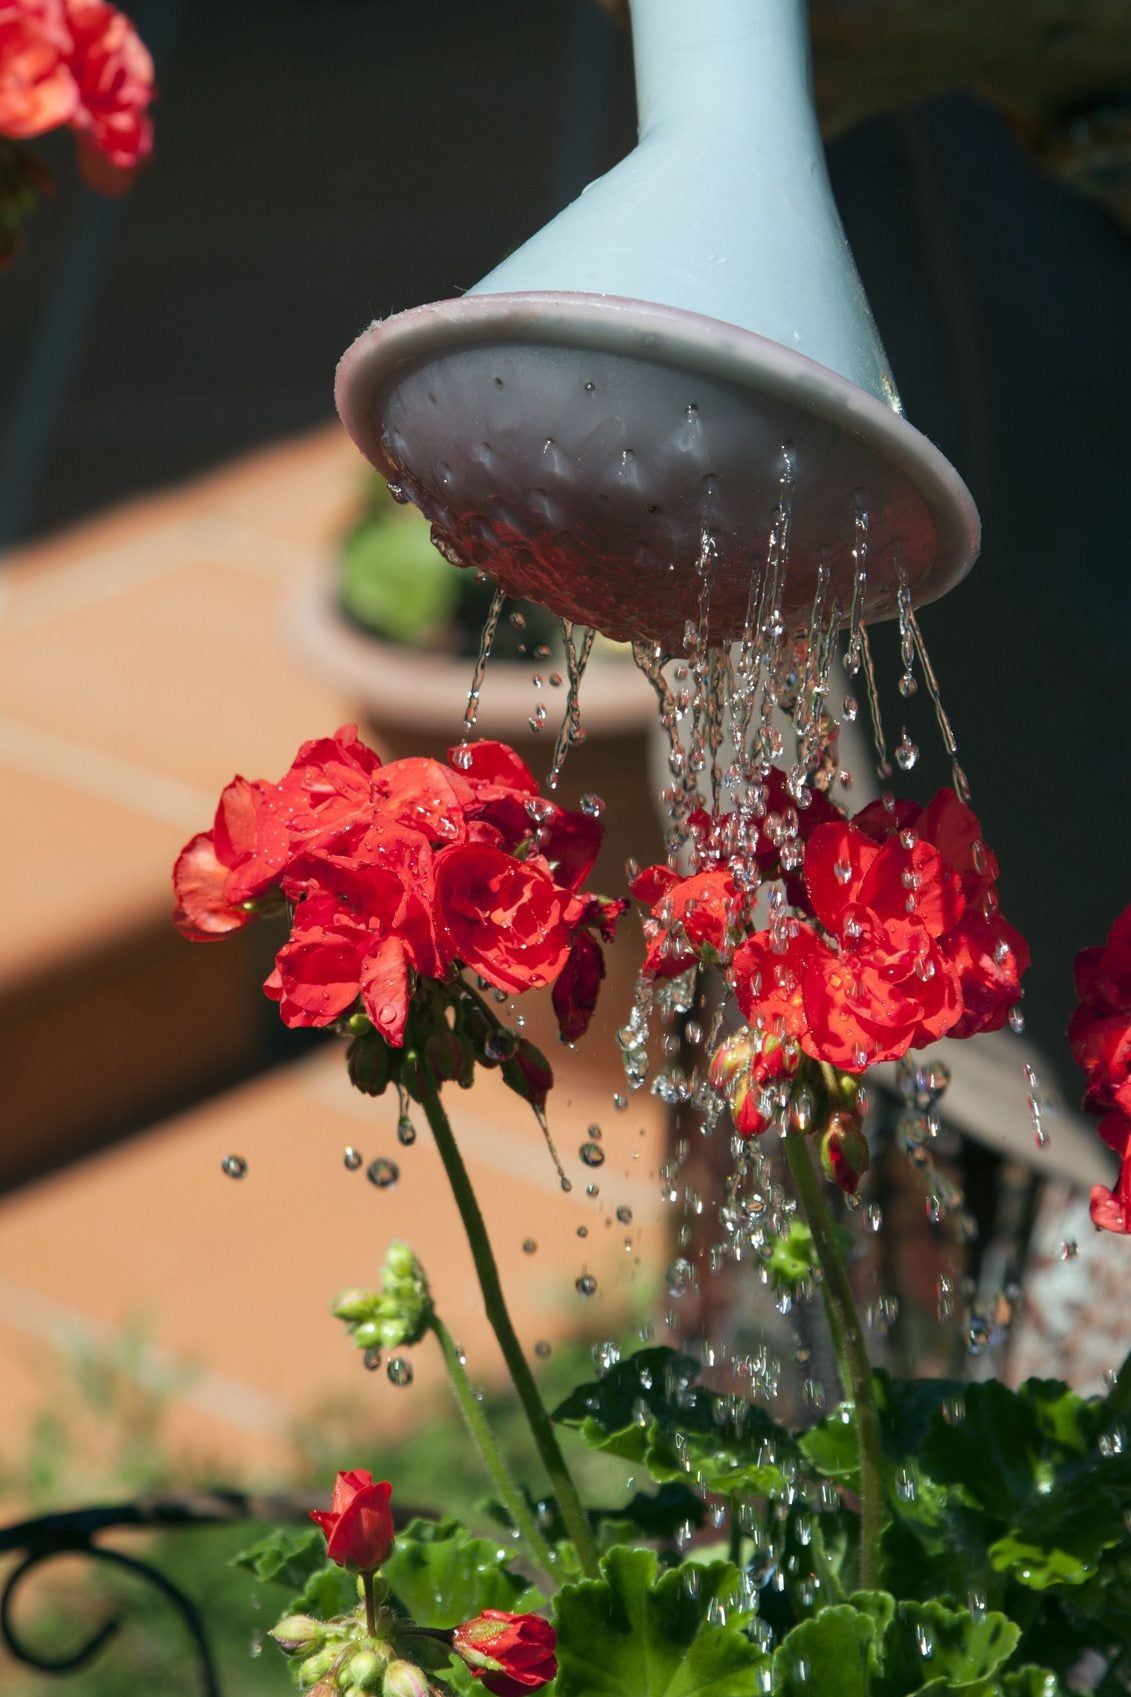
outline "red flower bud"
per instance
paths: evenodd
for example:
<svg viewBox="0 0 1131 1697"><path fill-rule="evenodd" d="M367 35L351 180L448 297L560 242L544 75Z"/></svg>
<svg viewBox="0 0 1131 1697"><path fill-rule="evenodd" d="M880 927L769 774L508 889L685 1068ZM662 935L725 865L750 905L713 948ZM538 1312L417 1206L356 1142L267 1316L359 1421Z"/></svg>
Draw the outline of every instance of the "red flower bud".
<svg viewBox="0 0 1131 1697"><path fill-rule="evenodd" d="M845 1194L855 1194L861 1177L868 1169L870 1162L868 1145L863 1133L859 1116L840 1113L832 1115L822 1136L820 1148L822 1166L826 1174Z"/></svg>
<svg viewBox="0 0 1131 1697"><path fill-rule="evenodd" d="M337 1473L330 1511L311 1511L310 1518L316 1522L326 1536L328 1557L340 1566L363 1572L372 1571L385 1561L393 1547L394 1533L390 1506L391 1486L388 1482L375 1482L367 1470L350 1470Z"/></svg>
<svg viewBox="0 0 1131 1697"><path fill-rule="evenodd" d="M733 1090L731 1105L732 1117L735 1129L739 1136L746 1138L760 1135L769 1124L769 1118L761 1109L762 1092L752 1071L740 1077Z"/></svg>
<svg viewBox="0 0 1131 1697"><path fill-rule="evenodd" d="M515 1615L496 1610L485 1610L479 1617L456 1628L453 1637L453 1647L471 1671L495 1697L519 1697L548 1683L557 1674L556 1635L553 1627L539 1615Z"/></svg>
<svg viewBox="0 0 1131 1697"><path fill-rule="evenodd" d="M743 1030L720 1044L711 1057L709 1072L709 1081L714 1090L723 1091L742 1073L748 1071L754 1061L756 1053L755 1041L752 1032Z"/></svg>

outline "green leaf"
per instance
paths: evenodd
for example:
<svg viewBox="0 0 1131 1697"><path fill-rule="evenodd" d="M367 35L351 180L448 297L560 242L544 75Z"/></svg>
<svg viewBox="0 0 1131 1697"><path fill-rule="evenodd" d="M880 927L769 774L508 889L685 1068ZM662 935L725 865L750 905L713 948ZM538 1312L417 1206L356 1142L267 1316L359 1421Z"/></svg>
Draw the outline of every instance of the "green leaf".
<svg viewBox="0 0 1131 1697"><path fill-rule="evenodd" d="M490 1607L518 1613L534 1610L544 1601L539 1592L508 1567L513 1552L494 1540L474 1538L452 1520L437 1523L415 1520L397 1537L393 1552L382 1568L396 1603L420 1626L443 1629L453 1627Z"/></svg>
<svg viewBox="0 0 1131 1697"><path fill-rule="evenodd" d="M1034 1666L1027 1666L1004 1675L1000 1688L1004 1697L1064 1697L1065 1689L1051 1670Z"/></svg>
<svg viewBox="0 0 1131 1697"><path fill-rule="evenodd" d="M719 1397L694 1383L699 1369L693 1359L666 1348L644 1349L615 1365L602 1380L581 1387L554 1412L555 1421L578 1430L588 1447L643 1465L658 1483L693 1480L706 1490L723 1494L772 1495L787 1488L781 1463L795 1455L793 1439L760 1408L733 1398Z"/></svg>
<svg viewBox="0 0 1131 1697"><path fill-rule="evenodd" d="M690 1563L659 1576L655 1552L618 1547L602 1558L602 1579L563 1587L556 1600L558 1675L553 1689L557 1697L755 1697L764 1690L761 1674L767 1660L736 1624L710 1624L706 1618L713 1602L726 1608L739 1593L740 1571L725 1561L701 1567Z"/></svg>
<svg viewBox="0 0 1131 1697"><path fill-rule="evenodd" d="M768 1264L771 1279L776 1287L792 1290L818 1273L820 1264L809 1226L793 1220L787 1233L774 1239ZM833 1227L843 1255L849 1253L855 1244L851 1233L841 1227Z"/></svg>
<svg viewBox="0 0 1131 1697"><path fill-rule="evenodd" d="M876 1620L852 1605L832 1605L790 1631L773 1656L773 1687L774 1697L868 1697L875 1658Z"/></svg>
<svg viewBox="0 0 1131 1697"><path fill-rule="evenodd" d="M909 1697L909 1693L965 1690L990 1678L1012 1654L1020 1638L1020 1627L996 1611L975 1617L969 1610L954 1610L934 1602L901 1602L895 1604L894 1614L883 1635L880 1651L882 1669L873 1686L873 1697Z"/></svg>
<svg viewBox="0 0 1131 1697"><path fill-rule="evenodd" d="M275 1582L292 1587L304 1585L311 1574L325 1565L325 1537L317 1528L308 1528L300 1533L277 1529L231 1558L231 1565L246 1569L262 1582Z"/></svg>
<svg viewBox="0 0 1131 1697"><path fill-rule="evenodd" d="M307 1613L323 1619L329 1619L355 1610L359 1601L358 1585L356 1577L335 1564L327 1562L309 1576L302 1589L289 1605L288 1612Z"/></svg>

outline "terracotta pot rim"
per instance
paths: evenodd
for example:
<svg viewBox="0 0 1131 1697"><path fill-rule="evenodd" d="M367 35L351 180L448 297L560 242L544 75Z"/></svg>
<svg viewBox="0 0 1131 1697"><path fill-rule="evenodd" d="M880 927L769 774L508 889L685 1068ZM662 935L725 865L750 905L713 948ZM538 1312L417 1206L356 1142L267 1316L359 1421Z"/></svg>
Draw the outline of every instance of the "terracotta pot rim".
<svg viewBox="0 0 1131 1697"><path fill-rule="evenodd" d="M378 721L450 734L453 743L458 740L474 663L466 657L413 649L364 631L349 621L336 595L337 561L324 558L312 562L296 578L283 606L282 625L285 644L301 663L357 702L360 711ZM591 736L604 737L646 730L657 720L657 703L651 688L629 660L592 660L583 681L580 696L582 725ZM528 721L536 705L544 704L549 711L546 730L538 740L550 744L556 714L565 708L566 687L536 691L531 682L537 662L495 658L489 665L483 687L478 727L481 734L531 738Z"/></svg>

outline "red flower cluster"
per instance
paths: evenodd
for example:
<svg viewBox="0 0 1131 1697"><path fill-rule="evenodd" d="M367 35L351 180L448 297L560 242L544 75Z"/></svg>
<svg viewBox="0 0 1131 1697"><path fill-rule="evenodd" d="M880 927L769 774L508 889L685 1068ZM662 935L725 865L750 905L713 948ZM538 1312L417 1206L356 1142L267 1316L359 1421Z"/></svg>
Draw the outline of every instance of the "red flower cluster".
<svg viewBox="0 0 1131 1697"><path fill-rule="evenodd" d="M101 192L119 192L152 150L152 125L147 112L153 96L153 62L126 16L104 0L0 0L0 135L21 142L66 124L77 134L82 175Z"/></svg>
<svg viewBox="0 0 1131 1697"><path fill-rule="evenodd" d="M774 1034L795 1039L809 1056L854 1074L946 1035L962 1036L1002 1027L1016 998L1030 955L1023 938L997 913L996 863L983 845L977 817L946 788L923 810L915 804L874 803L853 819L819 824L806 841L803 864L805 906L812 919L780 918L769 929L751 934L734 953L730 975L743 1016Z"/></svg>
<svg viewBox="0 0 1131 1697"><path fill-rule="evenodd" d="M1131 905L1115 920L1104 946L1082 950L1076 959L1076 981L1079 1003L1069 1023L1069 1037L1074 1057L1086 1077L1085 1111L1100 1117L1099 1135L1121 1158L1121 1171L1114 1191L1098 1185L1091 1193L1091 1216L1097 1227L1121 1233L1131 1233Z"/></svg>
<svg viewBox="0 0 1131 1697"><path fill-rule="evenodd" d="M330 1511L310 1511L310 1517L321 1529L327 1539L327 1554L332 1561L353 1571L372 1572L386 1560L393 1547L394 1531L390 1505L391 1485L387 1482L375 1482L369 1471L357 1469L337 1473Z"/></svg>
<svg viewBox="0 0 1131 1697"><path fill-rule="evenodd" d="M414 757L384 765L348 725L331 737L305 743L279 783L235 778L223 791L212 828L189 841L174 867L177 927L192 940L211 941L243 926L281 894L291 906L291 932L264 987L288 1026L329 1026L351 1011L358 1002L385 1042L400 1048L417 980L447 981L464 966L506 994L550 985L562 1034L571 1041L585 1032L605 967L599 939L611 940L623 903L610 903L580 890L600 849L600 821L541 798L536 781L518 755L501 743L485 741L450 751L450 764Z"/></svg>
<svg viewBox="0 0 1131 1697"><path fill-rule="evenodd" d="M841 814L822 792L813 792L805 809L795 808L784 772L772 767L762 790L760 816L754 820L733 812L714 816L699 808L688 818L697 872L684 878L664 864L653 865L640 872L632 882L631 893L651 909L644 923L647 948L643 971L650 978L674 978L698 963L726 962L742 933L747 891L755 891L760 883L778 877L784 878L789 899L801 905L805 891L796 876L795 854L821 825L841 818Z"/></svg>
<svg viewBox="0 0 1131 1697"><path fill-rule="evenodd" d="M494 1697L523 1697L524 1693L538 1689L554 1678L557 1671L555 1630L549 1622L534 1614L515 1615L488 1608L475 1619L456 1628L453 1637L453 1647L472 1673Z"/></svg>

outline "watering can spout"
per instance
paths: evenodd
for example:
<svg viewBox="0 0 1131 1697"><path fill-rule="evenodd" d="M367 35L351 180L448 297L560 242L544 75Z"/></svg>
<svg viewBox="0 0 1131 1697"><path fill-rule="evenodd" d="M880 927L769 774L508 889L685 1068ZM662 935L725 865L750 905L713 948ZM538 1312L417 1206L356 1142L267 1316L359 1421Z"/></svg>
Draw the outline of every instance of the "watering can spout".
<svg viewBox="0 0 1131 1697"><path fill-rule="evenodd" d="M620 638L643 637L672 653L686 652L696 629L719 643L747 634L758 582L774 582L775 615L795 630L807 628L817 590L835 617L891 618L903 593L916 604L934 599L962 577L976 556L980 529L970 494L946 459L906 421L832 198L812 99L805 0L631 0L641 137L632 152L464 296L404 312L365 331L341 360L336 391L340 414L356 444L430 518L444 554L490 574L507 592ZM785 502L791 503L788 561L769 565ZM707 537L713 561L708 605L700 568Z"/></svg>
<svg viewBox="0 0 1131 1697"><path fill-rule="evenodd" d="M654 302L739 326L817 361L899 411L897 390L833 201L812 100L806 0L633 0L632 12L640 139L636 149L477 285L472 294L567 290Z"/></svg>

